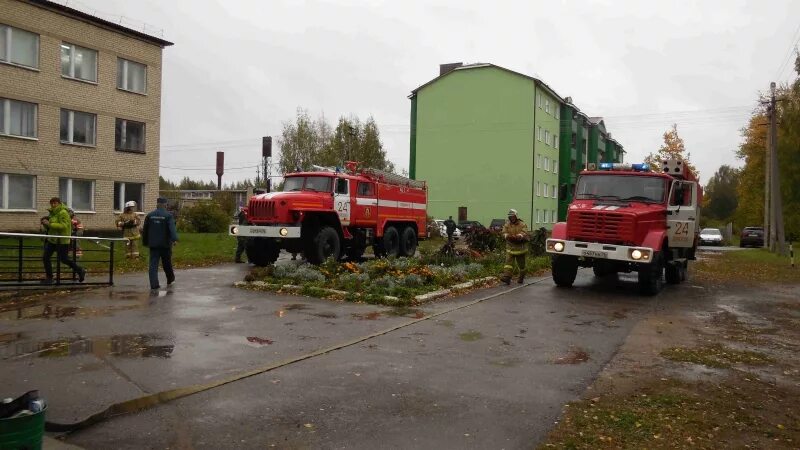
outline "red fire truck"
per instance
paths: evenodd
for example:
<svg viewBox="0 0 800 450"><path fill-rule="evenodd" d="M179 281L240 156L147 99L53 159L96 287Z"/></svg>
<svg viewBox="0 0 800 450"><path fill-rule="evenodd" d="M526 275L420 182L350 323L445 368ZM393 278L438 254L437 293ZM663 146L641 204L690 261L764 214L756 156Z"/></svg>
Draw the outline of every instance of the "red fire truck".
<svg viewBox="0 0 800 450"><path fill-rule="evenodd" d="M427 189L425 183L395 174L378 170L358 167L356 162L347 162L346 169L315 167L314 171L285 174L283 191L252 196L245 211L248 225L231 225L230 235L247 237L246 253L250 262L262 266L274 263L282 249L294 253L302 253L309 262L318 264L329 258L339 259L343 257L356 258L362 256L368 245L372 245L376 256L411 256L415 253L418 241L426 236Z"/></svg>
<svg viewBox="0 0 800 450"><path fill-rule="evenodd" d="M660 172L651 171L647 164L601 163L597 170L582 171L576 183L574 199L568 209L566 221L554 225L552 237L546 241L547 251L552 257L552 277L557 286L568 287L574 283L578 267L592 267L595 275L601 277L623 272L637 271L640 293L652 296L660 291L665 273L667 283L676 284L685 280L689 260L694 260L698 237L697 226L702 195L701 188L687 165L680 160L666 160Z"/></svg>

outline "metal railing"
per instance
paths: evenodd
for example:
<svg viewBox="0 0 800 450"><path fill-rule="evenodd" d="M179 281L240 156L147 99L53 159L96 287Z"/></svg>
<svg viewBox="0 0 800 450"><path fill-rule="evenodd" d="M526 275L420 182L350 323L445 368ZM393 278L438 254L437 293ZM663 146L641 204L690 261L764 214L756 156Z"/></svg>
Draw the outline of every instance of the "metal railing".
<svg viewBox="0 0 800 450"><path fill-rule="evenodd" d="M46 286L85 285L114 285L114 250L116 242L128 242L127 238L111 238L72 236L60 236L36 234L0 232L0 289L5 287L40 286L46 278L43 256L45 240L49 238L70 239L69 248L69 258L80 265L88 273L97 274L99 269L108 275L107 281L89 281L79 282L78 273L71 271L62 273L63 266L58 256L58 252L54 252L51 258L55 256L56 262L53 266L53 283Z"/></svg>

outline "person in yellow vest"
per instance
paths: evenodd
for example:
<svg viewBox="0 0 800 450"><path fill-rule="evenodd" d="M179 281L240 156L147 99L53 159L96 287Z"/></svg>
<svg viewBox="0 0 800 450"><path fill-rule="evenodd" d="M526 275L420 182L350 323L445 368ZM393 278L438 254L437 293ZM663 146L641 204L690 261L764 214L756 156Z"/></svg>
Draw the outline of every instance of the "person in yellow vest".
<svg viewBox="0 0 800 450"><path fill-rule="evenodd" d="M509 285L513 276L514 264L515 262L519 268L518 283L522 284L525 278L526 264L527 243L530 238L526 224L518 218L516 209L510 209L508 213L508 220L504 225L501 233L506 242L506 259L504 267L504 272L500 279L507 285Z"/></svg>
<svg viewBox="0 0 800 450"><path fill-rule="evenodd" d="M125 208L123 213L118 216L116 223L117 227L123 230L123 237L128 239L126 246L127 250L126 255L129 258L139 258L138 241L141 238L139 228L142 222L136 212L136 207L137 205L135 201L130 201L125 203Z"/></svg>

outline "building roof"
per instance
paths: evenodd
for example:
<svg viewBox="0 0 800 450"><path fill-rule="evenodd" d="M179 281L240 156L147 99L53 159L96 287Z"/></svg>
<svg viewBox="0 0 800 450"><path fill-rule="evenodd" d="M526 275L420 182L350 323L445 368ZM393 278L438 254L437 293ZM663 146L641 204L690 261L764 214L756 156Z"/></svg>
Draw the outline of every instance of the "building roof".
<svg viewBox="0 0 800 450"><path fill-rule="evenodd" d="M106 20L73 8L48 0L20 0L32 5L52 11L62 15L86 22L91 24L153 44L157 45L163 48L174 45L173 43L165 40Z"/></svg>
<svg viewBox="0 0 800 450"><path fill-rule="evenodd" d="M489 63L474 63L460 66L441 75L414 89L408 98L414 97L420 90L437 81L457 71L492 67L529 79L539 84L543 87L552 95L556 97L559 101L563 103L564 99L544 82L537 78L496 65Z"/></svg>
<svg viewBox="0 0 800 450"><path fill-rule="evenodd" d="M603 117L589 117L590 122L594 124L597 124L603 122Z"/></svg>

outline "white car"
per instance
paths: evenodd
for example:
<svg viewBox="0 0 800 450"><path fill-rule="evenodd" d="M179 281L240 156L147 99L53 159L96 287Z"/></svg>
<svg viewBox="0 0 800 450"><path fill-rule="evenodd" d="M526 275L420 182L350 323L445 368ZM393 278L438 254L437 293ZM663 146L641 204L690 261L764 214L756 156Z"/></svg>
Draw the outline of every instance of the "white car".
<svg viewBox="0 0 800 450"><path fill-rule="evenodd" d="M701 230L699 237L700 243L702 245L714 245L721 246L723 242L723 238L722 234L719 229L713 228L706 228Z"/></svg>
<svg viewBox="0 0 800 450"><path fill-rule="evenodd" d="M440 233L442 237L447 237L446 227L444 223L445 221L446 220L438 219L434 219L434 221L439 227ZM461 232L458 228L455 228L453 235L453 238L456 240L460 238L462 233Z"/></svg>

